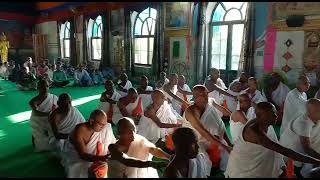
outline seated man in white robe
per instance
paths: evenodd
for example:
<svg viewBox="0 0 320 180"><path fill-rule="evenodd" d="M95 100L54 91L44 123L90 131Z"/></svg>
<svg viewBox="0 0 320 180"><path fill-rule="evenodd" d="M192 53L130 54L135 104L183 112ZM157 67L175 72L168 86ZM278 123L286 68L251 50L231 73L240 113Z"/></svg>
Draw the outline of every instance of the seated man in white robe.
<svg viewBox="0 0 320 180"><path fill-rule="evenodd" d="M320 99L320 89L316 92L315 97L315 98Z"/></svg>
<svg viewBox="0 0 320 180"><path fill-rule="evenodd" d="M257 118L249 121L248 122L243 129L239 140L235 142L233 149L230 154L225 176L231 178L271 178L285 177L286 173L286 167L283 159L283 155L299 161L320 165L320 160L299 153L284 147L279 144L274 130L272 126L275 124L277 117L276 109L273 104L266 102L257 103L256 114Z"/></svg>
<svg viewBox="0 0 320 180"><path fill-rule="evenodd" d="M178 79L178 83L177 86L178 90L176 94L179 97L185 101L189 103L191 103L192 95L192 93L190 88L187 83L186 85L186 80L184 75L180 75ZM184 112L187 107L186 104L176 103L175 104L174 102L173 107L176 111L178 114L183 115Z"/></svg>
<svg viewBox="0 0 320 180"><path fill-rule="evenodd" d="M166 73L165 72L161 72L160 75L160 80L157 81L155 86L157 90L158 89L161 89L165 83L166 84L169 83L169 79L166 77Z"/></svg>
<svg viewBox="0 0 320 180"><path fill-rule="evenodd" d="M149 82L147 77L143 75L142 77L141 75L140 81L140 85L137 89L137 91L139 95L142 99L142 103L145 108L149 106L152 102L151 93L153 92L153 88L150 86L148 86L148 84Z"/></svg>
<svg viewBox="0 0 320 180"><path fill-rule="evenodd" d="M193 130L189 128L179 128L173 133L172 137L175 149L175 153L174 157L169 164L164 173L164 177L169 178L207 178L206 174L208 166L208 164L205 164L204 155L205 154L199 153L199 148L197 136ZM185 140L188 139L188 141Z"/></svg>
<svg viewBox="0 0 320 180"><path fill-rule="evenodd" d="M239 110L236 111L231 114L230 119L230 131L232 138L233 142L236 142L239 138L241 136L240 132L241 133L243 128L247 122L247 121L251 120L255 118L255 111L254 107L251 106L251 102L249 96L246 94L241 94L239 97L238 95L239 107L240 105Z"/></svg>
<svg viewBox="0 0 320 180"><path fill-rule="evenodd" d="M255 107L258 103L267 101L267 100L257 88L257 82L256 78L252 77L251 76L248 80L248 85L249 87L242 92L248 94L249 98L251 99L252 105L253 106Z"/></svg>
<svg viewBox="0 0 320 180"><path fill-rule="evenodd" d="M32 138L33 146L35 151L42 151L51 150L52 148L49 144L49 137L48 132L51 131L50 125L48 120L49 116L50 113L56 108L57 104L58 97L56 95L48 93L49 87L48 82L44 80L40 80L38 83L38 88L39 94L35 97L30 100L29 104L32 109L32 113L30 119L30 124L32 131Z"/></svg>
<svg viewBox="0 0 320 180"><path fill-rule="evenodd" d="M226 91L227 88L224 83L222 79L220 79L220 72L219 70L215 68L211 68L210 70L210 74L207 79L204 85L206 86L206 87L209 91L209 96L210 98L214 98L216 102L220 105L222 105L224 100L224 95L227 96L229 96L236 99L236 96L235 96L231 94Z"/></svg>
<svg viewBox="0 0 320 180"><path fill-rule="evenodd" d="M119 100L121 97L121 96L118 92L114 90L114 85L112 81L111 80L107 80L106 82L105 80L105 92L102 93L100 98L100 102L97 109L99 109L103 111L107 114L108 122L112 124L112 120L114 109L117 108L116 105Z"/></svg>
<svg viewBox="0 0 320 180"><path fill-rule="evenodd" d="M71 104L71 98L69 94L64 93L59 96L59 98L57 102L58 108L57 108L51 113L49 117L49 121L51 125L52 131L49 131L50 139L49 138L49 143L54 149L59 156L63 148L65 140L69 137L69 135L74 129L76 125L85 122L84 118L77 108L73 107Z"/></svg>
<svg viewBox="0 0 320 180"><path fill-rule="evenodd" d="M99 110L95 110L90 114L89 121L79 124L75 127L74 131L71 132L69 137L65 144L62 154L63 162L67 178L88 178L88 172L90 167L93 163L97 161L101 163L103 169L107 169L106 161L108 157L108 146L116 142L111 126L111 124L107 123L107 116L103 111ZM99 155L96 155L98 150L99 148Z"/></svg>
<svg viewBox="0 0 320 180"><path fill-rule="evenodd" d="M239 78L236 79L232 81L232 83L235 82L239 82L241 87L240 86L241 90L241 91L247 89L248 87L248 77L246 73L245 72L241 72Z"/></svg>
<svg viewBox="0 0 320 180"><path fill-rule="evenodd" d="M240 95L241 87L241 83L238 81L233 81L229 86L228 90L226 91L229 93L233 95L234 96L238 96ZM232 111L230 112L235 112L237 109L238 101L234 98L229 96L225 96L225 98L228 110Z"/></svg>
<svg viewBox="0 0 320 180"><path fill-rule="evenodd" d="M320 116L320 99L309 99L306 104L306 113L301 115L297 118L290 121L287 127L281 135L280 140L281 145L294 150L301 153L311 156L315 158L320 159L320 122L319 124ZM306 172L309 172L313 168L314 168L312 164L304 164L301 173L302 175L307 176ZM295 162L295 166L301 167L302 163Z"/></svg>
<svg viewBox="0 0 320 180"><path fill-rule="evenodd" d="M200 152L204 153L206 158L206 163L210 165L211 170L211 164L215 167L220 167L221 170L225 170L226 165L228 160L228 150L233 146L227 134L225 126L222 120L219 116L216 111L212 106L208 104L208 91L205 86L201 85L195 85L192 90L194 99L194 104L188 107L184 115L185 118L182 125L184 127L188 127L194 129L198 136L199 140ZM208 171L206 176L210 176L210 171ZM218 158L217 162L215 161L216 157ZM211 162L212 159L215 162Z"/></svg>
<svg viewBox="0 0 320 180"><path fill-rule="evenodd" d="M285 100L287 95L290 90L288 86L281 82L281 78L279 74L275 73L273 73L271 78L267 85L266 84L266 89L264 89L262 93L263 95L267 100L269 102L273 104L274 104L277 109L279 120L277 123L280 124L282 119L284 106Z"/></svg>
<svg viewBox="0 0 320 180"><path fill-rule="evenodd" d="M119 83L118 81L119 92L122 97L126 96L128 94L128 90L133 87L131 82L132 81L128 80L128 77L126 73L122 73L120 76Z"/></svg>
<svg viewBox="0 0 320 180"><path fill-rule="evenodd" d="M153 168L157 164L158 167L165 167L168 163L156 163L151 161L154 155L155 156L162 159L168 159L171 157L169 155L158 148L152 143L145 138L137 134L136 133L136 128L132 119L125 117L120 119L117 125L118 133L119 140L114 144L110 144L109 149L111 154L111 158L108 164L109 164L108 177L113 178L159 178L157 170ZM132 163L130 168L118 158L120 157L128 157L133 158L137 160L146 161L150 163Z"/></svg>
<svg viewBox="0 0 320 180"><path fill-rule="evenodd" d="M116 108L114 110L112 121L115 124L117 124L120 118L125 117L130 117L133 119L137 125L139 121L141 116L143 115L143 110L144 108L142 102L142 98L138 96L136 89L132 88L130 88L127 96L120 98Z"/></svg>
<svg viewBox="0 0 320 180"><path fill-rule="evenodd" d="M178 75L174 73L170 75L169 79L169 83L165 84L162 88L163 92L168 100L168 102L173 104L172 106L176 112L181 110L181 105L184 104L187 106L189 105L189 103L183 99L178 96L177 97L178 87L177 88L178 80ZM178 104L179 105L174 105L174 104Z"/></svg>
<svg viewBox="0 0 320 180"><path fill-rule="evenodd" d="M280 130L280 134L281 134L291 121L295 119L300 115L305 112L305 104L307 100L307 96L305 92L309 90L310 85L310 81L308 77L304 76L300 76L298 80L296 88L290 91L287 96L285 101L284 108L283 116Z"/></svg>
<svg viewBox="0 0 320 180"><path fill-rule="evenodd" d="M138 126L137 133L138 134L143 136L151 142L156 144L160 139L161 142L165 136L166 135L170 134L173 132L173 128L180 127L182 123L178 123L178 119L176 115L174 114L173 110L170 106L165 100L165 97L161 90L155 90L152 94L152 100L153 102L150 106L146 108L144 114L141 118Z"/></svg>

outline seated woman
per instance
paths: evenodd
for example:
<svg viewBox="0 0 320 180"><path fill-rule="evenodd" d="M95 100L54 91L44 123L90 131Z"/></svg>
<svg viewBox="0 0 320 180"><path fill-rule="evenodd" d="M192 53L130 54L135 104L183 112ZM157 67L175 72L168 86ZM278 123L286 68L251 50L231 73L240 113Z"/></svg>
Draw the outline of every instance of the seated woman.
<svg viewBox="0 0 320 180"><path fill-rule="evenodd" d="M102 73L100 73L102 72L96 69L93 69L92 73L90 74L94 84L97 85L103 84L105 80L103 77Z"/></svg>
<svg viewBox="0 0 320 180"><path fill-rule="evenodd" d="M89 74L85 68L85 65L81 64L80 64L78 69L74 72L74 78L76 87L77 86L92 86L93 84L93 82Z"/></svg>
<svg viewBox="0 0 320 180"><path fill-rule="evenodd" d="M61 64L57 64L56 66L56 70L53 73L53 85L57 87L63 87L69 84L70 82L67 78L66 73L62 70L61 69Z"/></svg>
<svg viewBox="0 0 320 180"><path fill-rule="evenodd" d="M119 158L121 157L125 157L129 156L130 158L134 158L145 161L151 161L153 156L156 156L163 159L169 159L169 155L164 152L160 149L156 147L153 143L149 142L146 138L135 133L136 129L135 125L132 119L125 117L120 119L117 125L119 140L114 144L109 144L109 150L111 154L111 158L108 162L109 169L108 172L108 177L113 178L121 178L125 177L130 178L157 178L159 177L156 169L152 168L149 166L144 166L143 168L129 167L124 164Z"/></svg>
<svg viewBox="0 0 320 180"><path fill-rule="evenodd" d="M173 141L175 148L175 153L174 157L166 169L164 173L164 177L169 178L206 178L206 168L208 168L208 164L205 164L204 155L201 153L199 153L199 149L198 140L195 133L192 129L188 128L179 128L175 130L172 136ZM189 141L185 141L186 138Z"/></svg>
<svg viewBox="0 0 320 180"><path fill-rule="evenodd" d="M19 90L36 90L37 88L36 77L30 72L31 71L27 72L27 68L23 67L22 67L20 71L18 72L16 82L18 91Z"/></svg>

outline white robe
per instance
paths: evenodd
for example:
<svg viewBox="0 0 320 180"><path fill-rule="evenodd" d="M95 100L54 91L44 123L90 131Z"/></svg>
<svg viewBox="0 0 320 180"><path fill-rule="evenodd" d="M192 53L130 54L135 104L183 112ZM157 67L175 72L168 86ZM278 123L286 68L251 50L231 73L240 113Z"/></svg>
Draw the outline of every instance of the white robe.
<svg viewBox="0 0 320 180"><path fill-rule="evenodd" d="M144 107L148 107L151 103L152 105L152 101L151 94L139 94L139 97L143 98L142 99L143 108ZM153 88L151 86L147 86L145 90L146 91L153 91Z"/></svg>
<svg viewBox="0 0 320 180"><path fill-rule="evenodd" d="M172 105L172 106L177 113L180 114L181 114L181 111L182 103L177 101L178 100L173 100ZM188 92L192 92L191 91L190 87L186 84L185 83L182 89L183 90ZM184 100L183 94L178 91L177 90L176 95L179 97ZM190 101L192 97L193 96L189 95L187 97L187 102L191 102Z"/></svg>
<svg viewBox="0 0 320 180"><path fill-rule="evenodd" d="M233 116L230 116L230 131L232 138L233 142L235 142L240 138L242 130L245 125L241 122L234 122L231 117ZM248 122L256 117L255 112L255 111L254 107L250 107L247 112L246 115L247 121L248 119L247 123Z"/></svg>
<svg viewBox="0 0 320 180"><path fill-rule="evenodd" d="M155 145L142 136L137 134L135 134L134 141L131 143L127 153L126 153L129 157L133 157L137 159L148 161L151 161L153 157L149 152L149 148L154 147L155 147ZM125 175L129 178L159 178L157 170L151 167L145 168L144 168L127 167L126 170Z"/></svg>
<svg viewBox="0 0 320 180"><path fill-rule="evenodd" d="M128 90L127 91L131 88L133 87L131 82L128 80L127 81L124 87L122 88L124 89ZM124 92L120 90L119 93L121 96L122 97L126 96L128 93L126 92ZM118 82L121 83L121 81Z"/></svg>
<svg viewBox="0 0 320 180"><path fill-rule="evenodd" d="M123 117L122 113L120 111L119 107L116 105L114 105L112 120L113 123L116 124L117 124L119 120ZM131 115L133 110L137 107L139 100L140 97L138 97L134 103L131 103L126 106L126 109L129 114L130 115ZM144 108L142 103L141 102L142 110L143 112L143 108Z"/></svg>
<svg viewBox="0 0 320 180"><path fill-rule="evenodd" d="M214 98L216 102L220 105L222 105L224 100L224 95L219 93L219 92L215 90L211 92L208 95L209 97ZM217 81L216 85L223 89L227 89L227 88L224 83L222 79L218 78Z"/></svg>
<svg viewBox="0 0 320 180"><path fill-rule="evenodd" d="M290 121L287 127L281 135L280 138L280 144L288 148L301 153L306 154L304 150L300 140L300 136L309 137L310 139L310 147L318 153L320 153L320 123L315 124L312 120L309 119L306 114L302 114L297 118ZM303 176L307 174L305 173L309 171L312 169L312 165L307 163L295 162L296 167L297 166L301 166L303 163L303 167L301 171Z"/></svg>
<svg viewBox="0 0 320 180"><path fill-rule="evenodd" d="M255 92L252 96L251 94L244 91L243 90L240 94L244 93L248 94L249 97L253 103L257 104L261 102L265 102L268 100L262 95L261 91L257 90L255 90Z"/></svg>
<svg viewBox="0 0 320 180"><path fill-rule="evenodd" d="M202 153L198 153L198 155L194 158L189 160L189 166L188 177L186 178L207 178L206 173L206 169L204 169L208 166L205 163L205 155ZM183 178L179 171L178 172L178 178Z"/></svg>
<svg viewBox="0 0 320 180"><path fill-rule="evenodd" d="M99 101L99 104L97 109L99 109L105 112L106 113L108 112L110 105L110 103L108 102L103 102ZM121 95L116 91L115 90L110 98L108 94L108 98L109 98L114 101L118 102L121 97ZM116 107L115 103L113 106L114 107Z"/></svg>
<svg viewBox="0 0 320 180"><path fill-rule="evenodd" d="M161 138L166 137L164 136L173 132L173 128L159 128L157 124L151 119L145 116L142 116L137 127L137 134L139 134L143 136L151 142L155 143ZM175 124L177 124L177 118L178 118L171 107L167 102L168 101L164 101L163 105L157 110L156 115L162 123Z"/></svg>
<svg viewBox="0 0 320 180"><path fill-rule="evenodd" d="M60 133L65 134L69 134L74 130L75 126L81 123L85 122L85 120L83 116L76 107L71 107L65 118L58 123L60 124L57 124L57 132ZM61 152L65 143L66 139L56 139L52 131L49 131L49 137L50 135L49 143L57 152L59 156Z"/></svg>
<svg viewBox="0 0 320 180"><path fill-rule="evenodd" d="M306 93L302 92L304 93L299 92L297 88L295 88L289 92L285 101L282 122L280 130L280 134L282 134L284 130L292 120L293 120L305 112L305 106L307 101L307 97Z"/></svg>
<svg viewBox="0 0 320 180"><path fill-rule="evenodd" d="M30 124L32 131L32 135L34 138L35 147L35 151L43 151L52 149L52 148L49 143L49 138L48 133L52 130L50 126L50 124L48 120L48 116L37 116L32 113L30 119ZM57 108L57 102L58 98L56 95L52 94L49 93L47 97L36 109L37 110L41 112L50 113L56 106Z"/></svg>
<svg viewBox="0 0 320 180"><path fill-rule="evenodd" d="M225 98L228 108L231 112L233 112L237 110L238 101L236 101L233 97L227 96L225 96ZM240 92L235 92L229 89L228 88L227 92L232 95L235 96L239 96L240 94Z"/></svg>
<svg viewBox="0 0 320 180"><path fill-rule="evenodd" d="M230 154L228 163L227 168L225 172L225 176L231 178L277 178L282 172L281 167L285 165L282 155L276 152L266 148L260 145L245 141L243 138L243 129L241 135L239 139L235 144ZM268 128L267 136L273 141L277 143L278 142L276 134L272 126Z"/></svg>
<svg viewBox="0 0 320 180"><path fill-rule="evenodd" d="M66 174L67 174L67 178L88 178L88 170L90 166L91 166L93 162L89 162L81 159L73 144L69 141L71 140L69 138L65 143L64 148L62 154L63 162ZM108 147L110 144L114 144L116 142L116 138L114 136L111 126L112 125L108 123L105 127L104 129L99 132L94 132L90 139L90 140L86 146L86 153L94 155L96 155L96 149L97 143L99 140L101 144L102 142L102 155L106 155L108 152Z"/></svg>
<svg viewBox="0 0 320 180"><path fill-rule="evenodd" d="M226 133L226 129L224 124L223 122L217 113L215 109L215 108L208 104L205 110L200 119L201 124L210 132L210 134L218 136L222 141L225 144L227 144L224 139L224 133ZM202 137L198 131L194 128L192 126L189 121L187 121L184 114L183 122L181 126L186 127L193 129L197 136L199 140L198 139L199 148L199 152L203 153L206 157L206 163L208 166L207 176L210 176L210 172L212 164L206 151L210 146L210 144L207 140L206 138ZM226 166L228 162L228 152L220 146L219 145L221 155L220 168L221 170L225 170Z"/></svg>
<svg viewBox="0 0 320 180"><path fill-rule="evenodd" d="M272 93L272 97L271 97L274 102L275 102L277 106L281 107L282 105L285 101L286 97L290 90L288 86L281 82L280 82L277 88ZM266 99L266 96L264 92L263 93L263 94Z"/></svg>

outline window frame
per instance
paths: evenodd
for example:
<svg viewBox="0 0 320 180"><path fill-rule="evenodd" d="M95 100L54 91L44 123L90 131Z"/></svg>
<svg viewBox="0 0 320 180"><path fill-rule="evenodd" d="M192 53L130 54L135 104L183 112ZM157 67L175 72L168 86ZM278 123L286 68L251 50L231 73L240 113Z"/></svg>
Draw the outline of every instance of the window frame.
<svg viewBox="0 0 320 180"><path fill-rule="evenodd" d="M233 70L231 69L232 59L232 43L233 29L233 25L242 24L245 26L246 22L246 18L245 18L241 20L225 21L225 18L229 11L233 9L235 9L239 11L241 15L241 18L243 18L243 13L239 10L242 9L245 3L249 3L247 2L243 2L243 3L239 9L233 7L227 10L225 10L226 9L223 3L224 2L217 2L214 7L211 13L209 25L209 43L208 60L207 64L209 68L212 68L212 45L213 31L213 27L218 26L227 25L228 29L227 43L226 52L226 65L225 69L218 69L226 72L225 77L228 82L230 81L230 77L228 72L237 71L239 70ZM213 19L214 14L219 5L221 5L223 9L224 7L225 12L222 21L218 21L214 22Z"/></svg>
<svg viewBox="0 0 320 180"><path fill-rule="evenodd" d="M67 23L69 23L71 27L71 25L69 21L66 21L66 22L60 25L60 30L64 24L63 35L63 36L60 41L60 43L62 39L62 46L61 44L62 49L62 53L61 53L63 58L66 59L70 59L71 49L71 32L70 28L67 27ZM66 57L66 53L65 42L67 40L69 40L69 57ZM69 34L69 38L66 38L66 32L67 30ZM61 49L60 50L61 52Z"/></svg>
<svg viewBox="0 0 320 180"><path fill-rule="evenodd" d="M102 55L103 51L102 53L103 39L103 27L102 16L100 15L99 15L94 19L91 29L90 45L91 47L91 60L94 61L101 61L102 59ZM99 39L101 40L101 58L99 59L94 59L94 55L93 51L94 53L93 44L93 40L96 40ZM97 30L99 31L100 27L101 29L101 37L98 36L98 32L97 32L97 36L93 36L94 32L94 30L93 30L95 26L95 24L97 24L98 28ZM98 24L96 22L99 16L101 17L101 22L102 23Z"/></svg>
<svg viewBox="0 0 320 180"><path fill-rule="evenodd" d="M134 65L140 66L143 67L151 67L152 65L154 49L152 46L152 56L150 60L149 48L150 50L150 38L155 38L155 34L151 32L152 30L152 23L150 27L149 35L135 35L136 25L138 18L140 19L142 23L141 28L141 33L139 34L142 34L143 28L144 23L147 23L147 19L151 18L155 23L155 27L156 25L156 19L153 19L151 16L151 9L157 10L156 9L149 7L148 7L136 15L133 26L132 33L133 34L132 36L133 42L132 40L133 48L133 61ZM147 64L140 63L136 63L135 54L135 39L138 38L147 38ZM148 17L144 19L144 21L139 17L140 13L146 10L147 9L149 9L149 13ZM155 30L156 26L155 28L154 26L154 32ZM157 14L159 13L156 10ZM153 45L154 47L154 42Z"/></svg>

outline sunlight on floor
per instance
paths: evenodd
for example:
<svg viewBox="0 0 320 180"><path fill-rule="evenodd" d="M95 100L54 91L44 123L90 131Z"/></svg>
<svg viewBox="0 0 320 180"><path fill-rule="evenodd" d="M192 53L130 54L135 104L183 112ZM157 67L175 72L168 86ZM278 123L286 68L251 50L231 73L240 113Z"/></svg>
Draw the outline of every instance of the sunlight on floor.
<svg viewBox="0 0 320 180"><path fill-rule="evenodd" d="M6 132L5 134L3 130L0 130L0 140L4 138L5 135L6 137Z"/></svg>
<svg viewBox="0 0 320 180"><path fill-rule="evenodd" d="M26 112L22 112L5 117L11 122L13 123L17 123L25 121L29 119L31 115L31 111L24 111ZM100 94L98 94L96 95L90 96L77 99L73 100L72 103L73 106L78 106L100 98Z"/></svg>

